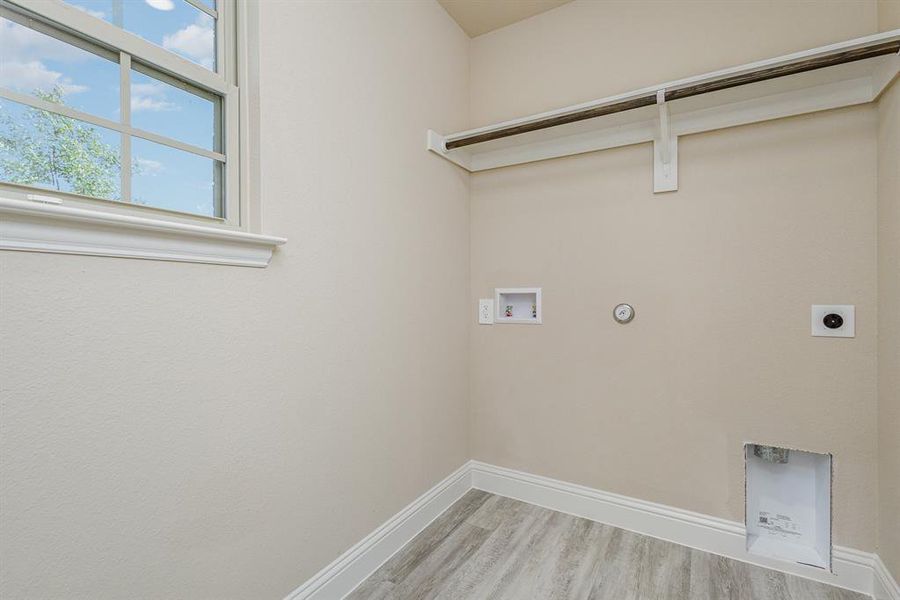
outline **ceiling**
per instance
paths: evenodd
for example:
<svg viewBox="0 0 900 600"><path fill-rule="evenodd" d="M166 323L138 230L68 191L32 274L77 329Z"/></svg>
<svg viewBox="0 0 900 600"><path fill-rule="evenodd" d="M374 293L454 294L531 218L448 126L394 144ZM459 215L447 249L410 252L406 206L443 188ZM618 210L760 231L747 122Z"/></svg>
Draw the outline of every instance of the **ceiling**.
<svg viewBox="0 0 900 600"><path fill-rule="evenodd" d="M437 0L471 38L500 28L546 11L567 3L572 0Z"/></svg>

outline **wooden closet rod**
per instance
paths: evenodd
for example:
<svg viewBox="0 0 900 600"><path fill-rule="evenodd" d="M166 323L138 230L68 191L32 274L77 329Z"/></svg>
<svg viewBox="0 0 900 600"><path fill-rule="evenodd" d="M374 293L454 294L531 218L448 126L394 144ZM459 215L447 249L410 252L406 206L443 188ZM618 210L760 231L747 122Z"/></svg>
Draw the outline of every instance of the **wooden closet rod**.
<svg viewBox="0 0 900 600"><path fill-rule="evenodd" d="M900 41L891 41L833 53L810 59L803 59L777 66L764 68L739 75L726 76L697 84L665 90L665 101L675 100L800 73L900 52ZM656 104L657 98L655 91L642 96L601 106L597 106L565 114L502 128L447 141L445 147L449 150L480 143L594 118Z"/></svg>

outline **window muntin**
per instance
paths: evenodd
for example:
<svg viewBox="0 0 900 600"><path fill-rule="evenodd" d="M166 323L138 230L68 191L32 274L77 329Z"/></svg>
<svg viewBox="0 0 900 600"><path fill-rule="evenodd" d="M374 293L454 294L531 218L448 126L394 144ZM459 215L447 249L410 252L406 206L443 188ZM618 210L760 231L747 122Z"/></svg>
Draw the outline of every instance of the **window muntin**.
<svg viewBox="0 0 900 600"><path fill-rule="evenodd" d="M119 143L109 145L119 150L120 164L130 166L119 170L119 180L115 193L83 194L84 187L62 184L58 173L49 179L51 188L102 199L220 219L230 225L241 225L238 191L236 87L231 84L233 70L211 78L202 75L204 70L168 57L170 53L123 33L117 35L111 26L55 0L13 0L15 4L0 0L0 15L30 29L52 36L56 42L86 48L119 71L119 91L110 88L106 98L119 96L119 106L113 119L92 115L67 105L72 93L49 101L0 84L0 111L12 101L105 131L118 132ZM25 178L0 164L0 184L47 187L48 183ZM226 165L226 149L230 149L234 164ZM35 12L38 19L33 19L20 8ZM89 38L71 35L75 28ZM63 26L59 28L48 25L48 19ZM220 8L227 5L228 0L219 0ZM217 54L225 55L224 48L218 47ZM226 136L225 123L232 133Z"/></svg>
<svg viewBox="0 0 900 600"><path fill-rule="evenodd" d="M120 67L117 63L118 56L110 52L103 52L99 55L41 32L0 16L0 86L45 99L54 95L73 108L101 117L114 120L118 118L119 104Z"/></svg>
<svg viewBox="0 0 900 600"><path fill-rule="evenodd" d="M211 94L204 94L198 90L181 85L175 80L167 78L158 73L151 75L152 71L145 71L138 65L133 64L130 79L131 96L130 100L131 120L134 127L162 135L209 150L219 150L216 138L216 124L218 117L221 99Z"/></svg>
<svg viewBox="0 0 900 600"><path fill-rule="evenodd" d="M211 159L139 138L134 138L132 142L132 203L213 217L221 212L216 192L221 164Z"/></svg>
<svg viewBox="0 0 900 600"><path fill-rule="evenodd" d="M199 0L192 2L185 0L65 0L66 2L90 15L108 22L211 70L216 70L215 22L217 13L213 7Z"/></svg>
<svg viewBox="0 0 900 600"><path fill-rule="evenodd" d="M121 161L120 136L117 132L58 114L0 98L0 176L21 184L109 200L121 200Z"/></svg>

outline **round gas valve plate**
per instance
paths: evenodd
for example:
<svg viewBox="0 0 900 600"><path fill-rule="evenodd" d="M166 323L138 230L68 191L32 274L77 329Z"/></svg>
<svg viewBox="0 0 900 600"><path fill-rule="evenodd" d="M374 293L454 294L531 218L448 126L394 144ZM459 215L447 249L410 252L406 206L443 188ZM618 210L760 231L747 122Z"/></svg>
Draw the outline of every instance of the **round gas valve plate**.
<svg viewBox="0 0 900 600"><path fill-rule="evenodd" d="M616 306L613 311L613 315L616 321L621 324L626 324L633 320L635 313L634 309L631 305L623 303Z"/></svg>

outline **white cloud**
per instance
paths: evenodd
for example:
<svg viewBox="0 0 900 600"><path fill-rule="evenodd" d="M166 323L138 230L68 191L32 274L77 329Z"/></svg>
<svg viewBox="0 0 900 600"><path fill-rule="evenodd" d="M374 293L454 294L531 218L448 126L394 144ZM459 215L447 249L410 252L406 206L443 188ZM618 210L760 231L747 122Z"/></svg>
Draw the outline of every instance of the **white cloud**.
<svg viewBox="0 0 900 600"><path fill-rule="evenodd" d="M214 21L210 16L203 14L197 17L196 22L181 29L172 34L165 35L163 39L163 47L169 50L185 56L212 70L214 59Z"/></svg>
<svg viewBox="0 0 900 600"><path fill-rule="evenodd" d="M177 106L170 102L149 97L142 97L140 98L132 97L131 102L131 110L134 112L148 111L149 112L159 112L177 110Z"/></svg>
<svg viewBox="0 0 900 600"><path fill-rule="evenodd" d="M64 95L86 91L89 87L72 83L71 79L58 72L49 69L39 61L31 61L24 63L4 60L0 67L0 86L16 89L30 94L33 90L49 91L58 86Z"/></svg>
<svg viewBox="0 0 900 600"><path fill-rule="evenodd" d="M90 88L75 83L67 76L46 66L43 61L76 62L84 57L83 53L76 51L70 46L54 38L42 34L6 19L0 21L0 55L3 59L0 63L0 85L30 93L37 89L44 91L48 91L58 86L64 94L83 92Z"/></svg>
<svg viewBox="0 0 900 600"><path fill-rule="evenodd" d="M145 0L146 4L155 9L162 11L170 11L174 9L174 4L172 0Z"/></svg>
<svg viewBox="0 0 900 600"><path fill-rule="evenodd" d="M165 170L165 166L160 162L155 160L135 157L134 162L141 174L145 175L154 176Z"/></svg>
<svg viewBox="0 0 900 600"><path fill-rule="evenodd" d="M84 52L76 50L71 46L63 42L3 18L0 22L0 56L4 57L4 61L27 62L34 60L54 60L68 62L76 62L92 56Z"/></svg>
<svg viewBox="0 0 900 600"><path fill-rule="evenodd" d="M166 99L165 89L160 84L148 83L137 83L131 85L131 111L136 112L145 111L156 112L180 110L180 107Z"/></svg>

